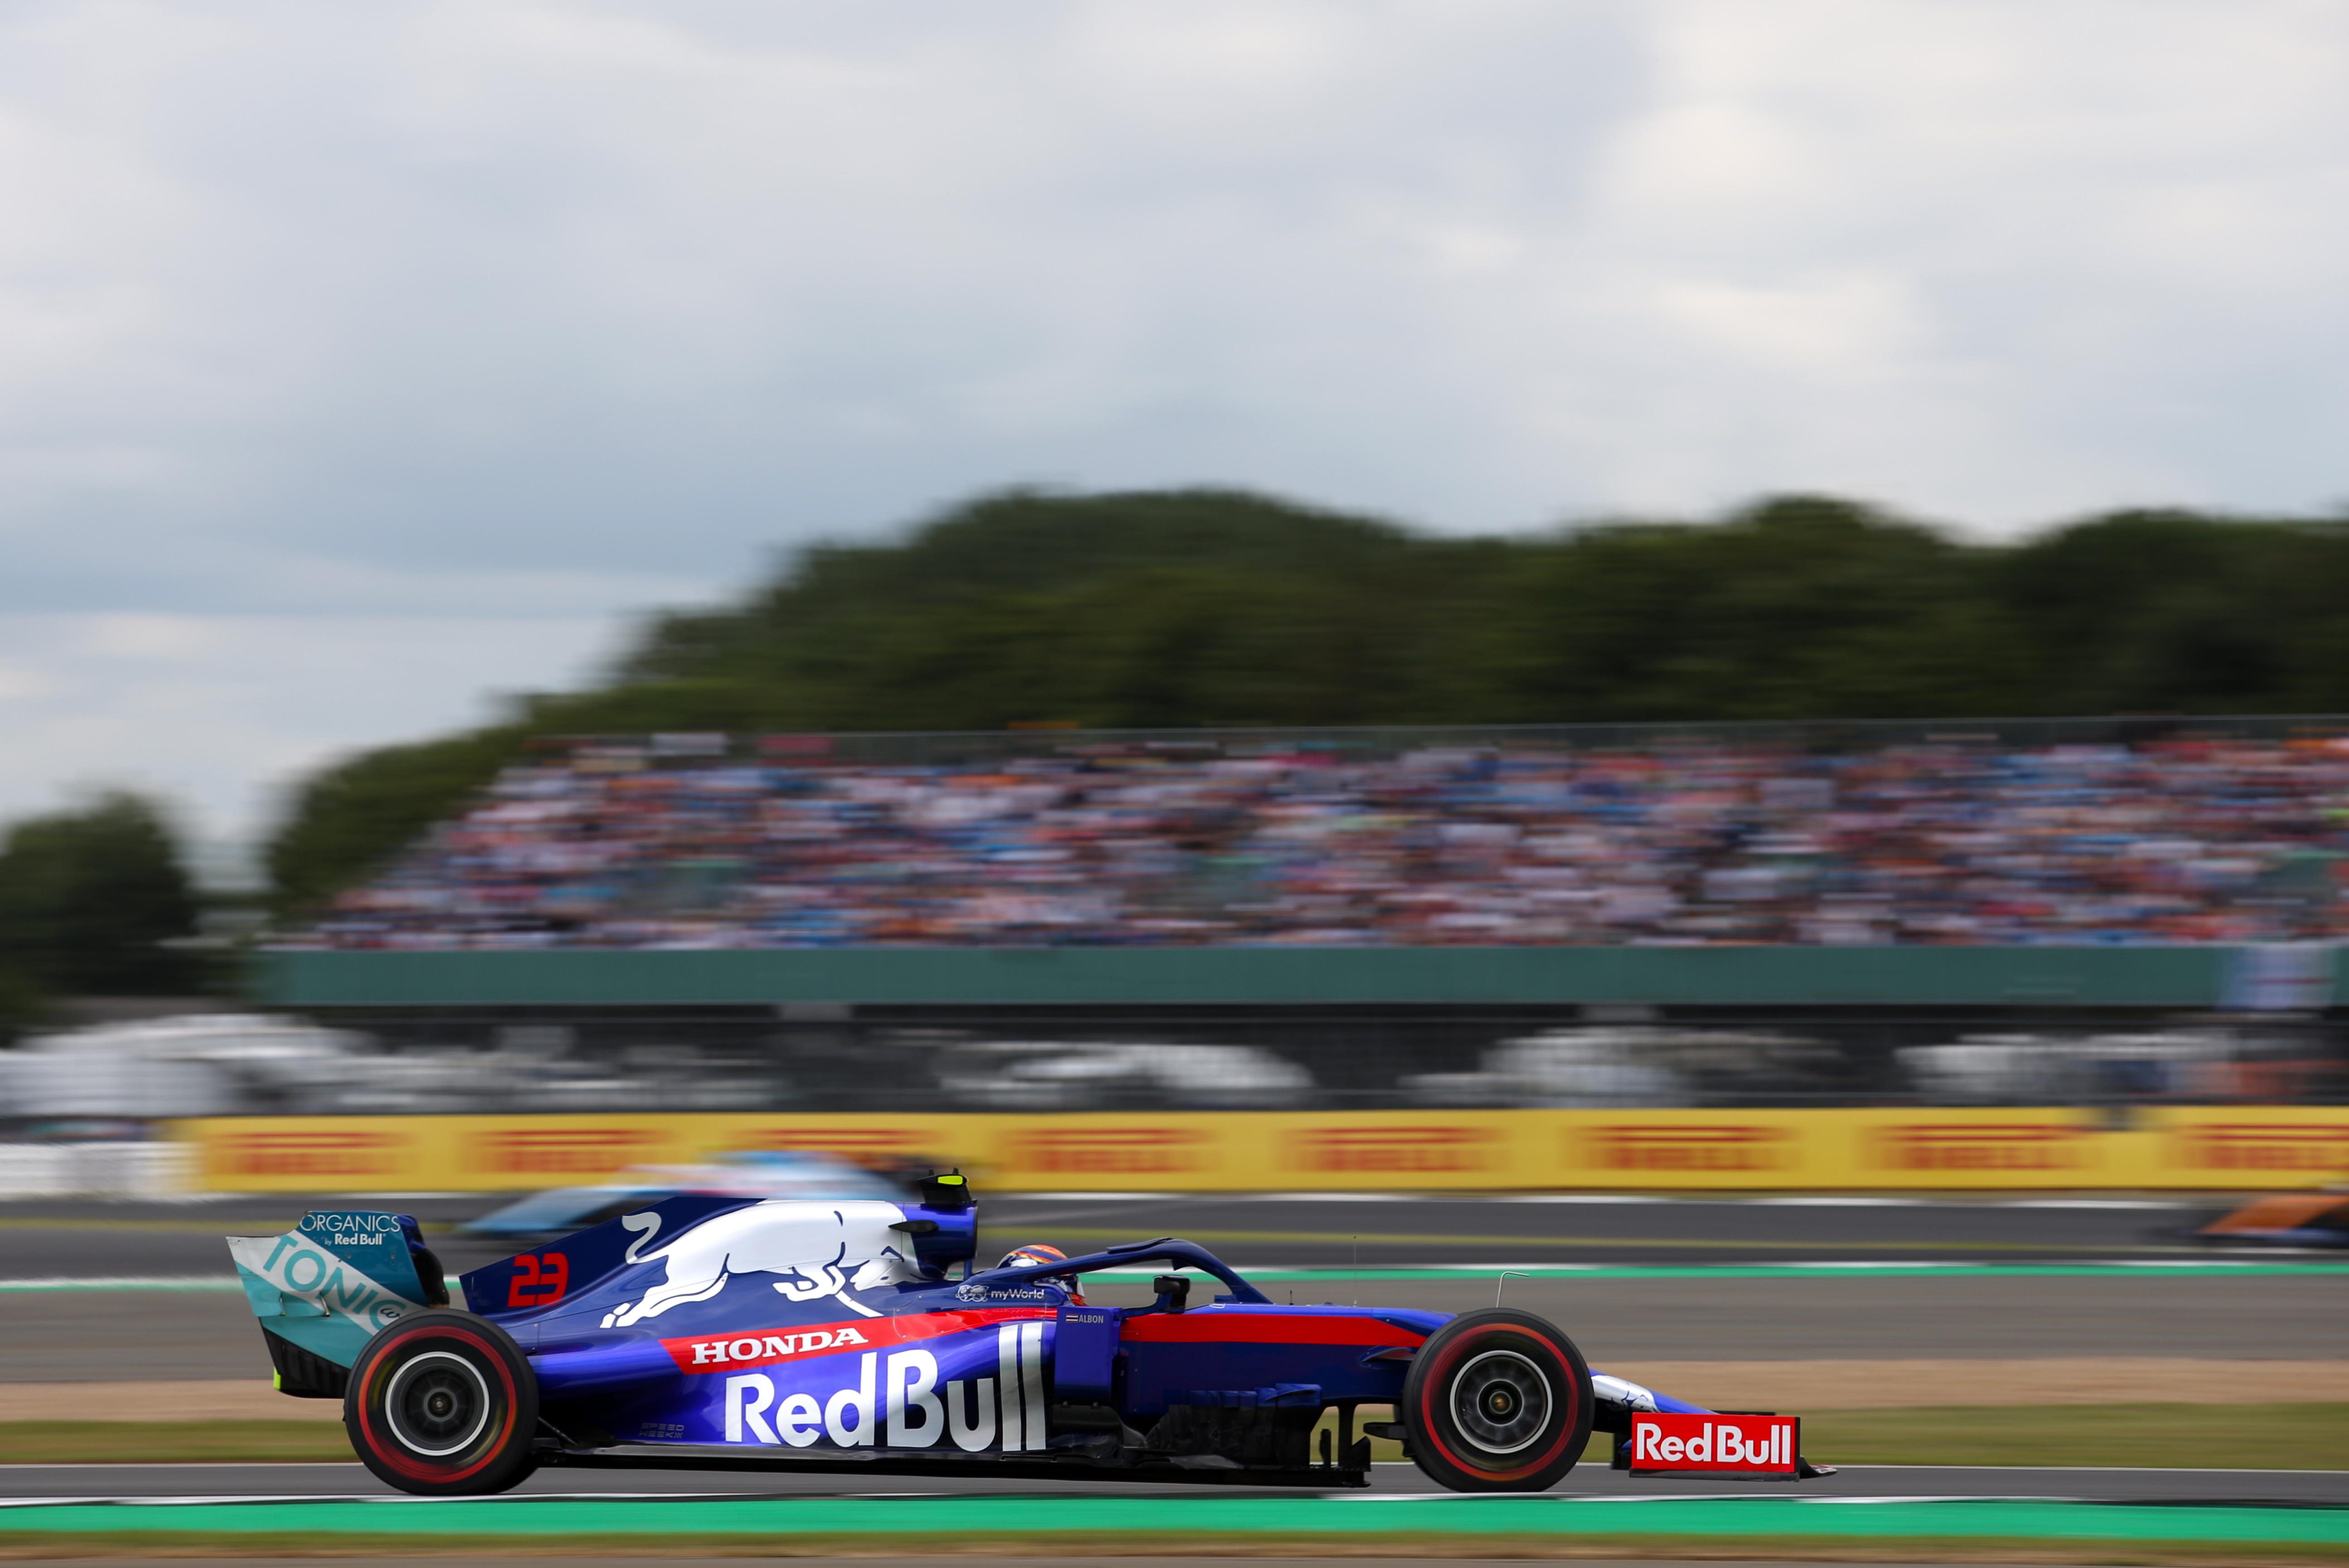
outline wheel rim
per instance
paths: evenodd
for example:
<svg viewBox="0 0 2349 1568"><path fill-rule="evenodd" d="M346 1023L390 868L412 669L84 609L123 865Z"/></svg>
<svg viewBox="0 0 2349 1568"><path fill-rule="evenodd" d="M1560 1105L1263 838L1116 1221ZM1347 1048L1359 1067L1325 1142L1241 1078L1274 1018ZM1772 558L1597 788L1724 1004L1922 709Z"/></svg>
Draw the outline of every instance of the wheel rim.
<svg viewBox="0 0 2349 1568"><path fill-rule="evenodd" d="M394 1373L385 1392L384 1411L393 1436L405 1448L424 1458L444 1458L462 1452L479 1438L489 1423L493 1401L485 1376L468 1358L449 1352L432 1351L410 1358Z"/></svg>
<svg viewBox="0 0 2349 1568"><path fill-rule="evenodd" d="M1548 1376L1532 1359L1516 1351L1495 1349L1472 1358L1453 1379L1450 1403L1454 1422L1467 1443L1486 1455L1504 1456L1517 1452L1538 1441L1547 1426L1555 1397Z"/></svg>

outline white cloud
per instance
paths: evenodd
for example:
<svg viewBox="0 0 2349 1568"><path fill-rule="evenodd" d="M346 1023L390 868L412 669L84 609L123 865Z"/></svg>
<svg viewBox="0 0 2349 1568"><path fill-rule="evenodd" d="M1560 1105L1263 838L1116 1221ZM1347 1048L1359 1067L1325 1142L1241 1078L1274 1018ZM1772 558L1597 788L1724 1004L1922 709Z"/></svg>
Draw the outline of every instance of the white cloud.
<svg viewBox="0 0 2349 1568"><path fill-rule="evenodd" d="M171 801L202 837L249 845L280 805L280 791L334 753L492 718L485 693L549 689L579 678L613 642L607 618L302 617L96 614L0 616L0 729L17 764L0 771L0 821L59 806L75 792L129 786Z"/></svg>
<svg viewBox="0 0 2349 1568"><path fill-rule="evenodd" d="M1995 531L2131 502L2305 510L2342 497L2348 379L2349 12L2308 3L1740 0L1083 0L842 7L793 0L433 0L329 10L277 1L24 0L0 25L0 612L83 629L10 642L0 691L59 706L45 722L174 736L160 772L242 824L255 778L469 712L481 691L573 670L595 618L716 592L764 568L772 545L901 521L941 501L1007 483L1256 484L1449 527L1524 526L1588 512L1709 510L1777 487L1843 489ZM96 740L14 754L0 796L29 800L125 748ZM395 621L469 652L399 672L369 661ZM106 657L89 640L103 624L199 639L170 659ZM154 706L209 670L222 723L155 727ZM356 682L328 707L312 700L330 669Z"/></svg>

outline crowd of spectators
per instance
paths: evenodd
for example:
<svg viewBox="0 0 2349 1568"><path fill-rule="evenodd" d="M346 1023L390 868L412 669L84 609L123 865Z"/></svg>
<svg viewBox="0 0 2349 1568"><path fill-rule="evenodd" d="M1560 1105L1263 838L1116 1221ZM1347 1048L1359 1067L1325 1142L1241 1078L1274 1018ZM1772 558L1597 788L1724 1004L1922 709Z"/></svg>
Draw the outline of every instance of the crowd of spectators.
<svg viewBox="0 0 2349 1568"><path fill-rule="evenodd" d="M1077 751L976 766L858 764L823 758L683 758L609 743L510 769L468 808L284 945L364 949L828 947L847 945L2198 943L2336 939L2349 933L2342 873L2349 846L2349 741L2220 741L2023 749L1948 742L1817 755L1765 746L1691 745L1625 750L1424 749L1368 759L1309 750L1242 755L1144 749Z"/></svg>

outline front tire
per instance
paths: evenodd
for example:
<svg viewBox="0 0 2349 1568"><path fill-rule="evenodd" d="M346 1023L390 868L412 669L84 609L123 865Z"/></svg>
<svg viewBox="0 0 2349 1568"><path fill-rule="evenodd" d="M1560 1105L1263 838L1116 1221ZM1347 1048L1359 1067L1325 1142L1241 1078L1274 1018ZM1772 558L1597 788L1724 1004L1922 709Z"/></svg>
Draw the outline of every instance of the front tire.
<svg viewBox="0 0 2349 1568"><path fill-rule="evenodd" d="M1449 1490L1469 1492L1530 1492L1546 1490L1570 1471L1589 1438L1594 1399L1588 1365L1571 1340L1543 1318L1514 1310L1492 1308L1459 1315L1426 1341L1413 1359L1403 1390L1402 1411L1414 1461L1430 1478Z"/></svg>
<svg viewBox="0 0 2349 1568"><path fill-rule="evenodd" d="M346 1428L360 1459L374 1474L396 1489L419 1495L476 1495L505 1491L534 1470L533 1445L538 1423L538 1395L533 1370L512 1339L501 1327L469 1314L429 1309L399 1319L378 1333L365 1347L349 1375L345 1399Z"/></svg>

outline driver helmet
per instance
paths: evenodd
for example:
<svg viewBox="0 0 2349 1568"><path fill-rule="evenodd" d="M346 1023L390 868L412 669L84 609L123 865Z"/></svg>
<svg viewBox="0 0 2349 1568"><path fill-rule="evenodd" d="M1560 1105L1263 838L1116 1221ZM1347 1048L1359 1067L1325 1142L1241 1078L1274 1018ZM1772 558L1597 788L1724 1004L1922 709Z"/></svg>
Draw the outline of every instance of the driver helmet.
<svg viewBox="0 0 2349 1568"><path fill-rule="evenodd" d="M1007 1253L995 1266L999 1269L1032 1266L1038 1264L1067 1262L1067 1254L1056 1247L1048 1244L1033 1243L1020 1246ZM1071 1302L1075 1304L1085 1304L1073 1274L1042 1275L1044 1282L1055 1285L1068 1292Z"/></svg>

